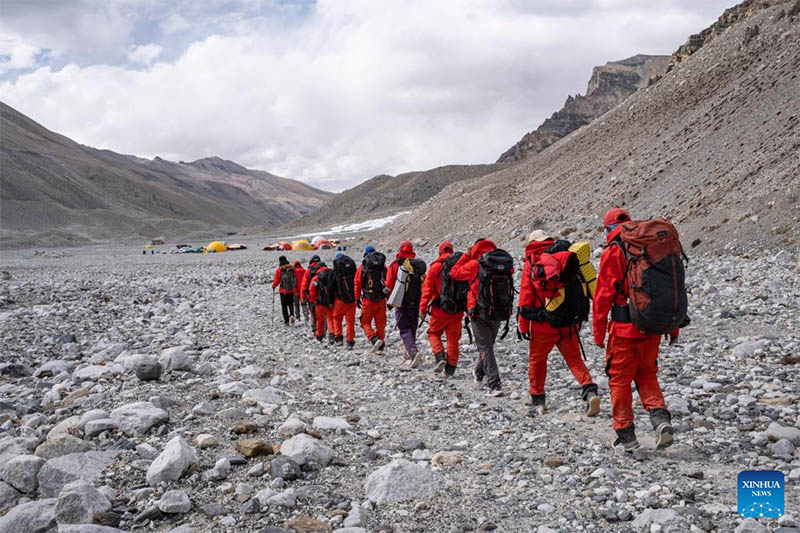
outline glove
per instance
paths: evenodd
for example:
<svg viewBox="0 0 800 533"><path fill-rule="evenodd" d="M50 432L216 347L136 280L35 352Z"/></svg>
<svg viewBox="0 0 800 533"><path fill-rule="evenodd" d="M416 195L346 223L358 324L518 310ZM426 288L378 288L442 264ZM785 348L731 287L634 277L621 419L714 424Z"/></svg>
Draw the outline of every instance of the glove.
<svg viewBox="0 0 800 533"><path fill-rule="evenodd" d="M518 340L530 340L530 336L529 332L525 332L523 333L517 326L517 334Z"/></svg>

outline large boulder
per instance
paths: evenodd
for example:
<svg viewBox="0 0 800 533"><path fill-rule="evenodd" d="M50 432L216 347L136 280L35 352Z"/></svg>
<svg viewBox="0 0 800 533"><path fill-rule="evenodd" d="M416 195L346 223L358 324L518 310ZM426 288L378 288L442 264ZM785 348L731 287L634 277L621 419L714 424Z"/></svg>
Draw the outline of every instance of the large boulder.
<svg viewBox="0 0 800 533"><path fill-rule="evenodd" d="M58 533L124 533L124 531L113 527L91 524L64 524L58 526Z"/></svg>
<svg viewBox="0 0 800 533"><path fill-rule="evenodd" d="M113 365L90 365L81 367L75 370L73 374L73 380L76 382L90 381L95 382L104 379L109 379L117 374L121 374L124 369L121 365L111 364Z"/></svg>
<svg viewBox="0 0 800 533"><path fill-rule="evenodd" d="M13 507L5 516L0 517L0 532L5 533L39 533L48 531L56 526L55 509L57 502L56 498L50 498L33 501Z"/></svg>
<svg viewBox="0 0 800 533"><path fill-rule="evenodd" d="M145 356L139 359L139 361L135 364L134 369L135 374L140 381L154 381L159 380L163 369L162 364L154 358Z"/></svg>
<svg viewBox="0 0 800 533"><path fill-rule="evenodd" d="M378 504L394 503L417 499L429 499L446 486L446 480L440 473L432 470L427 466L401 459L396 459L388 464L378 469L368 476L364 486L367 499Z"/></svg>
<svg viewBox="0 0 800 533"><path fill-rule="evenodd" d="M0 481L0 516L13 507L14 507L22 496L23 495L10 485L4 482Z"/></svg>
<svg viewBox="0 0 800 533"><path fill-rule="evenodd" d="M6 437L4 438L0 438L0 468L2 466L14 457L31 453L35 448L38 442L37 439L32 439L20 437Z"/></svg>
<svg viewBox="0 0 800 533"><path fill-rule="evenodd" d="M46 461L43 459L34 455L20 455L12 459L5 464L0 471L0 478L7 483L19 491L25 493L30 493L38 487L37 474Z"/></svg>
<svg viewBox="0 0 800 533"><path fill-rule="evenodd" d="M185 349L182 347L172 347L162 351L159 357L159 361L164 372L170 372L174 370L191 370L191 358L185 353Z"/></svg>
<svg viewBox="0 0 800 533"><path fill-rule="evenodd" d="M59 524L81 524L94 523L102 520L102 514L110 510L112 506L106 497L91 484L80 480L65 486L59 494L56 509L56 519Z"/></svg>
<svg viewBox="0 0 800 533"><path fill-rule="evenodd" d="M181 436L176 436L168 442L161 454L153 461L147 471L146 476L147 481L150 486L156 486L162 482L176 480L180 478L189 467L197 461L197 455L195 449L190 445Z"/></svg>
<svg viewBox="0 0 800 533"><path fill-rule="evenodd" d="M796 446L800 444L800 429L790 426L783 426L776 422L769 423L769 425L765 433L766 437L771 441L775 442L786 439Z"/></svg>
<svg viewBox="0 0 800 533"><path fill-rule="evenodd" d="M190 511L192 506L189 496L186 492L179 490L172 490L164 493L158 503L158 507L163 513L170 514L186 513Z"/></svg>
<svg viewBox="0 0 800 533"><path fill-rule="evenodd" d="M346 430L351 429L351 425L342 417L334 417L318 416L314 418L312 425L314 429L321 430Z"/></svg>
<svg viewBox="0 0 800 533"><path fill-rule="evenodd" d="M48 439L36 448L35 455L48 460L70 454L79 453L90 451L94 448L92 444L75 436L65 433L57 434L53 437L48 437Z"/></svg>
<svg viewBox="0 0 800 533"><path fill-rule="evenodd" d="M250 389L245 391L242 395L242 402L246 404L255 404L260 406L279 405L286 403L287 397L287 393L273 387L269 386L262 389Z"/></svg>
<svg viewBox="0 0 800 533"><path fill-rule="evenodd" d="M327 465L333 458L334 454L333 450L318 440L306 434L299 434L281 443L280 454L289 457L301 465L311 462L317 463L323 466Z"/></svg>
<svg viewBox="0 0 800 533"><path fill-rule="evenodd" d="M129 436L141 436L154 426L169 421L169 414L165 411L155 406L149 402L136 402L114 409L111 413L111 419L117 422L121 431Z"/></svg>
<svg viewBox="0 0 800 533"><path fill-rule="evenodd" d="M114 459L119 452L113 451L100 452L96 450L82 453L69 454L50 460L42 467L37 476L40 495L49 498L56 498L63 487L72 482L80 480L92 483L99 478L103 471Z"/></svg>

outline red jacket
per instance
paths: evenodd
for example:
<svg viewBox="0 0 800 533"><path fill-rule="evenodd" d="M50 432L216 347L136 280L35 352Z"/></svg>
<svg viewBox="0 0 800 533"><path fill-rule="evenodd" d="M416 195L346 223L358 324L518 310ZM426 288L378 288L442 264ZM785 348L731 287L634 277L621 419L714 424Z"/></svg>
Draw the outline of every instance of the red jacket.
<svg viewBox="0 0 800 533"><path fill-rule="evenodd" d="M439 296L441 292L443 262L453 254L448 252L439 256L436 260L432 262L428 271L422 288L422 292L419 310L421 314L427 313L429 305L431 309L430 315L444 318L459 317L463 317L463 313L457 313L453 314L445 312L439 306L432 304ZM451 268L451 276L455 279L463 281L470 280L462 274L458 275L454 274ZM459 261L468 261L462 257Z"/></svg>
<svg viewBox="0 0 800 533"><path fill-rule="evenodd" d="M294 269L296 280L297 294L300 294L300 290L305 276L306 270L298 262L294 265Z"/></svg>
<svg viewBox="0 0 800 533"><path fill-rule="evenodd" d="M299 285L300 291L301 301L306 301L308 300L307 296L309 292L311 280L311 267L318 263L310 263L309 268L304 270L303 278L301 284Z"/></svg>
<svg viewBox="0 0 800 533"><path fill-rule="evenodd" d="M624 279L626 264L625 256L619 246L610 244L621 233L622 227L618 226L607 237L608 245L601 256L600 265L592 307L594 340L597 345L602 345L605 340L605 336L607 329L610 335L626 338L638 339L659 336L641 332L634 324L630 323L611 321L609 326L608 316L614 304L627 306L629 289ZM677 336L679 331L675 329L670 335Z"/></svg>
<svg viewBox="0 0 800 533"><path fill-rule="evenodd" d="M554 244L553 239L543 241L533 241L526 246L525 257L520 288L519 303L519 308L528 307L541 307L545 299L554 296L534 283L531 276L532 264L538 260L542 253ZM533 333L569 335L572 328L555 328L546 322L531 321L525 318L520 313L518 321L518 328L521 333Z"/></svg>
<svg viewBox="0 0 800 533"><path fill-rule="evenodd" d="M281 276L283 267L279 266L275 272L274 279L272 285L273 289L279 286L281 281ZM279 293L284 294L294 294L298 292L298 288L296 285L295 289L288 290L281 288L279 289Z"/></svg>
<svg viewBox="0 0 800 533"><path fill-rule="evenodd" d="M382 303L386 298L385 294L381 293L382 297L380 300L376 301L367 299L362 297L362 282L363 264L358 267L355 275L354 286L355 295L357 300L361 301L362 305L370 305ZM384 277L386 277L386 271L388 270L384 266Z"/></svg>
<svg viewBox="0 0 800 533"><path fill-rule="evenodd" d="M471 280L467 308L471 315L473 310L477 307L479 284L478 276L480 267L478 261L482 255L489 251L497 249L497 246L491 240L485 239L477 243L470 249L469 253L463 255L455 265L451 268L451 274L457 279L467 279Z"/></svg>
<svg viewBox="0 0 800 533"><path fill-rule="evenodd" d="M395 260L389 266L387 270L386 282L386 286L389 290L389 295L393 291L397 278L399 265L406 259L412 259L416 258L416 254L411 250L401 248L398 252Z"/></svg>
<svg viewBox="0 0 800 533"><path fill-rule="evenodd" d="M318 294L317 288L318 274L328 269L325 265L317 271L317 275L315 275L309 284L309 296L308 301L316 305L320 305L322 304L317 304Z"/></svg>

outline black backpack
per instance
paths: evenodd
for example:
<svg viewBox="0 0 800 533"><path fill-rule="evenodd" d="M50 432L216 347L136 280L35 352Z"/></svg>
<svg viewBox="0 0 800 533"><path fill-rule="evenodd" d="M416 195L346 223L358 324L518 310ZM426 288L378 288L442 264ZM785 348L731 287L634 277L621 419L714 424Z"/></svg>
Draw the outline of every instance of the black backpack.
<svg viewBox="0 0 800 533"><path fill-rule="evenodd" d="M280 268L281 275L280 284L281 289L287 292L293 292L297 287L296 277L293 265L285 265Z"/></svg>
<svg viewBox="0 0 800 533"><path fill-rule="evenodd" d="M467 280L462 281L453 279L450 274L451 269L463 254L459 251L450 255L443 263L441 282L441 291L436 303L444 312L452 314L467 312L468 296L471 283Z"/></svg>
<svg viewBox="0 0 800 533"><path fill-rule="evenodd" d="M407 260L412 270L408 275L405 282L404 293L401 307L406 308L416 308L420 305L423 284L427 267L423 260L416 258L411 258L407 259L398 259L398 268L408 269L403 266Z"/></svg>
<svg viewBox="0 0 800 533"><path fill-rule="evenodd" d="M316 275L318 271L322 266L326 266L324 262L320 261L309 266L308 273L309 285L310 282ZM305 294L306 298L308 298L309 292L309 287L307 287Z"/></svg>
<svg viewBox="0 0 800 533"><path fill-rule="evenodd" d="M316 286L317 290L317 304L328 307L332 307L334 303L333 286L334 277L331 270L327 269L323 270L316 274L317 280ZM324 266L324 262L320 265L316 267Z"/></svg>
<svg viewBox="0 0 800 533"><path fill-rule="evenodd" d="M377 251L371 253L366 256L362 264L361 284L362 288L362 297L368 300L377 302L387 298L384 293L386 273L385 263L386 259L385 255Z"/></svg>
<svg viewBox="0 0 800 533"><path fill-rule="evenodd" d="M354 285L354 281L357 268L353 259L343 254L342 256L334 260L333 267L334 279L333 288L335 297L345 303L351 303L355 302Z"/></svg>
<svg viewBox="0 0 800 533"><path fill-rule="evenodd" d="M509 253L501 249L496 249L484 253L478 261L479 265L478 284L478 297L474 311L478 317L484 320L499 321L505 321L509 320L513 312L515 293L512 273L514 264L513 259Z"/></svg>

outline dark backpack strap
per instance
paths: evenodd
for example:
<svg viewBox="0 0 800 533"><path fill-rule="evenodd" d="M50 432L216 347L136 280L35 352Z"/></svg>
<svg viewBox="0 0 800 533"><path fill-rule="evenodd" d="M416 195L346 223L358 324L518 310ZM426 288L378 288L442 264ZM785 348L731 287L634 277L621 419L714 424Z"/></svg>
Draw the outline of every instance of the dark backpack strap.
<svg viewBox="0 0 800 533"><path fill-rule="evenodd" d="M510 328L509 325L510 319L508 320L506 320L503 333L501 334L500 339L501 340L503 340L506 336L508 333Z"/></svg>
<svg viewBox="0 0 800 533"><path fill-rule="evenodd" d="M468 316L465 316L464 321L464 326L468 334L470 344L473 344L473 337L472 332L470 326L470 321Z"/></svg>

